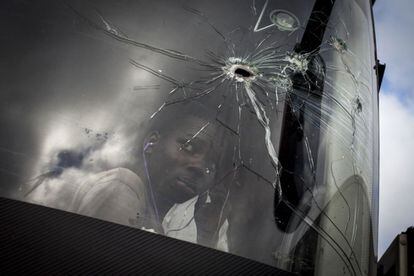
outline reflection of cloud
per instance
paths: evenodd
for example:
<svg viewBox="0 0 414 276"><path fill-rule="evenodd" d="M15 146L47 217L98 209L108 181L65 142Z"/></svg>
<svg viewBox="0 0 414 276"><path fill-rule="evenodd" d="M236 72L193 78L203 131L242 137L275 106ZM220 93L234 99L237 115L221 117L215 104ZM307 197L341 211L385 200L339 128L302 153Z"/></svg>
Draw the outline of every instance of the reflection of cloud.
<svg viewBox="0 0 414 276"><path fill-rule="evenodd" d="M123 99L106 106L103 113L102 109L91 108L90 112L82 117L81 121L71 119L77 115L73 112L62 116L48 117L49 121L43 123L47 126L40 131L46 131L38 159L32 173L32 180L29 187L36 187L28 196L29 200L52 207L68 210L69 206L78 186L90 176L98 172L118 167L135 168L141 133L137 122L141 122L146 118L145 113L140 114L131 110L123 110L127 113L134 115L133 120L125 118L124 114L120 114L112 110L122 106Z"/></svg>
<svg viewBox="0 0 414 276"><path fill-rule="evenodd" d="M84 133L64 131L66 138L70 138L72 142L60 144L56 141L50 140L54 137L59 139L61 130L57 130L57 135L52 131L48 140L52 146L45 147L48 150L42 153L42 158L43 162L39 162L39 169L34 172L34 179L31 184L34 187L39 184L27 198L32 201L52 207L68 210L73 197L79 185L89 177L98 172L118 167L133 167L136 163L136 153L138 150L138 133L128 134L125 128L123 129L113 129L113 134L102 140L100 132L95 135L91 129Z"/></svg>
<svg viewBox="0 0 414 276"><path fill-rule="evenodd" d="M412 160L414 156L414 113L403 106L396 97L386 94L382 94L380 102L380 125L381 133L380 137L381 141L380 160L380 219L379 232L380 236L379 247L379 256L381 256L395 236L406 229L409 226L414 224L413 201L414 187L413 183L414 175Z"/></svg>
<svg viewBox="0 0 414 276"><path fill-rule="evenodd" d="M126 53L121 51L116 54L106 54L114 52L112 45L103 43L97 44L74 37L67 36L67 42L63 47L60 43L55 47L59 58L51 57L44 60L60 60L54 72L40 73L42 77L33 81L41 83L44 77L49 79L48 86L32 96L39 100L30 115L36 122L37 127L34 131L40 150L33 156L27 173L33 181L27 185L33 188L40 175L46 180L30 194L28 199L61 209L67 209L73 195L80 183L91 174L116 167L124 167L133 168L136 161L137 142L139 140L141 124L148 119L154 107L159 105L158 100L160 93L151 93L158 89L148 89L144 91L133 91L134 86L145 85L147 76L129 64ZM69 60L66 55L80 56L85 52L89 55ZM38 50L42 53L48 53L44 49L48 44ZM78 46L74 48L67 48L66 44ZM37 59L32 67L37 68ZM29 104L34 99L28 98Z"/></svg>

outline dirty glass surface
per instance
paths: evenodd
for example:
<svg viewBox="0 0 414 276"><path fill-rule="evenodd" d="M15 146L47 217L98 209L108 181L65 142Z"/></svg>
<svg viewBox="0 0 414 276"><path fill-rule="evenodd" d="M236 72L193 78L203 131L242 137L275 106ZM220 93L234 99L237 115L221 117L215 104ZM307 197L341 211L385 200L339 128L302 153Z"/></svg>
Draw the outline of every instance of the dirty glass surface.
<svg viewBox="0 0 414 276"><path fill-rule="evenodd" d="M170 1L110 0L20 1L1 2L0 117L0 163L1 195L122 224L221 250L305 275L369 275L376 253L378 181L378 111L371 6L368 0L266 0L210 1L192 0Z"/></svg>

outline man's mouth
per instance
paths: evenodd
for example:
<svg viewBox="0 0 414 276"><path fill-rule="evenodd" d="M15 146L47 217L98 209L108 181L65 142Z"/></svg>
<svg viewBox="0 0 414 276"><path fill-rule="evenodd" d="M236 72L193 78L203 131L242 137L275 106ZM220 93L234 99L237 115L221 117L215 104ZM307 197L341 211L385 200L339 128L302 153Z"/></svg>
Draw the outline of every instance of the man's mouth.
<svg viewBox="0 0 414 276"><path fill-rule="evenodd" d="M195 189L193 187L194 183L195 182L190 179L185 177L177 177L176 182L176 186L180 189L184 191L188 194L195 195L196 193Z"/></svg>

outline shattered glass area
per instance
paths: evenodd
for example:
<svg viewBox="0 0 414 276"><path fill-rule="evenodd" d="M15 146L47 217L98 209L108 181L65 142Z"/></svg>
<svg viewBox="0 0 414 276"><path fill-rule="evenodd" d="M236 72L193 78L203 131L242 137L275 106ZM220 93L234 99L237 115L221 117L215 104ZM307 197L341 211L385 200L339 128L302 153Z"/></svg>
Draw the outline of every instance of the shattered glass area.
<svg viewBox="0 0 414 276"><path fill-rule="evenodd" d="M6 27L1 30L3 60L1 64L0 122L4 133L0 141L1 195L118 223L221 250L305 275L369 275L376 259L378 180L378 103L371 8L368 0L329 0L151 1L43 1L33 3L22 1L6 1L1 12Z"/></svg>

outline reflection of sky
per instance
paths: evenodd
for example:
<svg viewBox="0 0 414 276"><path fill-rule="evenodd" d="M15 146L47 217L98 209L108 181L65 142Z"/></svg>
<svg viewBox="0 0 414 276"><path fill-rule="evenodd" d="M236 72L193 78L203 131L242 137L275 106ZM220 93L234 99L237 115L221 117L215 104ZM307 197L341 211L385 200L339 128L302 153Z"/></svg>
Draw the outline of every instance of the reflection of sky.
<svg viewBox="0 0 414 276"><path fill-rule="evenodd" d="M26 3L18 1L5 1L0 7L0 19L9 27L0 29L0 128L5 129L0 138L1 194L7 193L18 183L29 181L33 176L53 172L54 176L65 177L65 173L61 174L62 168L97 170L120 165L127 166L134 152L142 118L149 115L157 104L158 90L135 91L134 87L148 84L148 75L132 67L129 63L129 56L137 56L145 60L148 53L138 52L120 47L111 43L106 43L93 28L85 28L85 22L80 22L74 13L59 2L47 1L40 1L36 3ZM151 97L143 97L144 93L153 93ZM117 152L130 153L120 156Z"/></svg>
<svg viewBox="0 0 414 276"><path fill-rule="evenodd" d="M413 181L414 177L413 162L411 161L414 156L414 105L413 52L414 38L412 31L414 20L412 13L414 9L414 2L410 0L396 0L392 1L378 0L374 6L374 14L375 18L379 59L387 64L385 75L380 94L380 137L381 141L380 152L380 185L379 242L379 256L381 256L395 236L404 230L409 226L414 225L414 203L413 199L414 189Z"/></svg>

